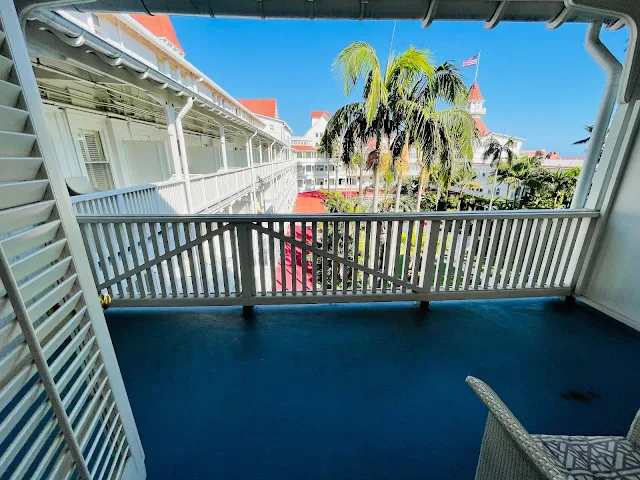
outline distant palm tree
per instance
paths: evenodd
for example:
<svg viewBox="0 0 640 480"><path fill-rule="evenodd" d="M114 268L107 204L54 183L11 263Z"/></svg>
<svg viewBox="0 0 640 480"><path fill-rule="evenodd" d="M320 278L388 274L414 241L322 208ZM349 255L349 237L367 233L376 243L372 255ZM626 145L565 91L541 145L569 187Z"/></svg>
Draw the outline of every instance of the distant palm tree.
<svg viewBox="0 0 640 480"><path fill-rule="evenodd" d="M573 142L573 145L577 145L586 144L588 143L591 137L591 135L593 131L593 125L587 125L583 128L589 133L589 136L585 138L579 140L575 142Z"/></svg>
<svg viewBox="0 0 640 480"><path fill-rule="evenodd" d="M465 165L463 165L456 170L453 177L453 184L457 186L459 190L459 193L457 209L460 210L463 192L470 189L479 188L480 184L476 179L477 177L476 172L471 168Z"/></svg>
<svg viewBox="0 0 640 480"><path fill-rule="evenodd" d="M505 159L508 164L511 165L516 156L515 151L515 141L510 138L503 144L493 137L491 137L485 147L482 157L483 161L485 162L489 160L491 168L496 169L501 161ZM491 211L495 195L497 177L494 171L489 208Z"/></svg>
<svg viewBox="0 0 640 480"><path fill-rule="evenodd" d="M541 161L539 156L530 157L524 154L510 165L506 162L501 162L498 166L494 174L498 183L506 183L508 187L508 194L514 192L513 204L513 208L517 209L517 203L527 189L532 190L536 190L542 188L543 179L546 173L541 168ZM491 177L490 180L495 180Z"/></svg>

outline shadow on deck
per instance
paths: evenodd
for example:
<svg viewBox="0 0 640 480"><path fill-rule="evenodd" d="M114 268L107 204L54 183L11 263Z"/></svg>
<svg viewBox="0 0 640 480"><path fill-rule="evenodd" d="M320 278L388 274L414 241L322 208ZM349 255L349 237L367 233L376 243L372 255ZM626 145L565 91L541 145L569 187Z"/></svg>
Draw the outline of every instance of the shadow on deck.
<svg viewBox="0 0 640 480"><path fill-rule="evenodd" d="M624 434L640 404L640 334L580 304L572 309L557 299L433 302L430 311L422 312L413 303L256 307L254 320L242 320L239 307L108 310L107 319L144 447L149 479L206 478L244 479L291 478L406 478L473 479L487 411L463 381L470 374L489 382L530 432L574 434Z"/></svg>

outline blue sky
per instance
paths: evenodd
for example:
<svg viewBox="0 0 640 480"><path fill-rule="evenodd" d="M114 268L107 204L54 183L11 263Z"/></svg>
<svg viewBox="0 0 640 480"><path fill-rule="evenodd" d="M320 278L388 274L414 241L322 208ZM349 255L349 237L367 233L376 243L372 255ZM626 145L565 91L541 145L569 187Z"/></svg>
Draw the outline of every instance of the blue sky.
<svg viewBox="0 0 640 480"><path fill-rule="evenodd" d="M585 24L567 24L554 31L547 31L543 24L502 23L494 30L485 32L481 22L436 22L428 29L421 29L419 21L398 21L393 47L398 52L412 45L430 50L436 63L450 61L459 66L464 60L482 50L478 82L486 102L485 124L492 131L525 138L525 148L558 151L560 155L584 155L584 146L573 146L572 142L583 136L583 126L594 121L606 77L584 49ZM280 117L289 123L295 135L302 135L310 127L310 110L328 110L333 112L348 101L332 75L332 62L343 47L356 40L368 41L384 59L388 55L394 21L355 21L218 19L191 17L171 17L188 60L236 98L277 98ZM603 34L604 41L619 59L624 55L627 35L624 31ZM462 69L469 86L473 80L474 66Z"/></svg>

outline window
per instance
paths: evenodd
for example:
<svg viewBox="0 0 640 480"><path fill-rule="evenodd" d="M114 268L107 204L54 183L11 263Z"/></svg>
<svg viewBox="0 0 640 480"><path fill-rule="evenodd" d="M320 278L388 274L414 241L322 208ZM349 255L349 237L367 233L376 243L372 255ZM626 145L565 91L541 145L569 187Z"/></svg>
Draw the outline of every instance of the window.
<svg viewBox="0 0 640 480"><path fill-rule="evenodd" d="M80 148L87 171L90 183L96 188L104 190L109 190L115 188L110 164L106 158L98 131L80 130L78 136Z"/></svg>

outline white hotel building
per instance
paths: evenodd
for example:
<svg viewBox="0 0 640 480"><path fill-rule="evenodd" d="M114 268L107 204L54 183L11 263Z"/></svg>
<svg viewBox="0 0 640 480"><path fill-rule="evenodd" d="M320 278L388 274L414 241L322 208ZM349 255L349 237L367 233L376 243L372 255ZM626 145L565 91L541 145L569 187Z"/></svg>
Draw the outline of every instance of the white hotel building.
<svg viewBox="0 0 640 480"><path fill-rule="evenodd" d="M345 191L358 189L359 170L356 166L348 170L335 159L325 157L317 153L317 146L330 118L330 112L322 111L311 111L311 128L301 137L293 137L291 142L298 161L298 190L302 192L335 187L337 177L337 189ZM514 142L514 149L517 155L535 152L523 152L522 147L524 139L510 135L491 132L485 124L483 118L486 113L485 102L478 85L475 81L470 88L467 109L475 121L479 134L479 140L474 148L473 167L477 176L478 187L467 193L490 196L493 185L488 181L493 170L488 162L483 162L482 155L488 141L493 138L504 144L510 139ZM548 154L544 151L540 151L545 155L542 161L543 166L553 169L560 168L569 168L582 165L583 157L559 157L555 151ZM417 177L420 171L416 149L411 149L409 153L409 177ZM496 198L505 198L508 194L507 185L496 185ZM363 182L365 189L373 186L372 172L364 172Z"/></svg>

